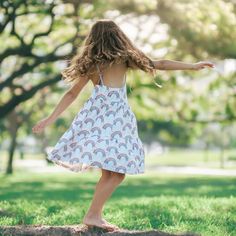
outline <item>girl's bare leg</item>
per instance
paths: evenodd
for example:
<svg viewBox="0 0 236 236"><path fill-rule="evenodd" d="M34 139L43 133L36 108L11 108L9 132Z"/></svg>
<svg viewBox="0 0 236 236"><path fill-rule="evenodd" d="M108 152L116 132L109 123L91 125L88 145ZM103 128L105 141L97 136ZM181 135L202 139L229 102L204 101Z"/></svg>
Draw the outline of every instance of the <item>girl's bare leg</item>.
<svg viewBox="0 0 236 236"><path fill-rule="evenodd" d="M112 224L111 224L104 219L102 217L102 213L103 207L105 203L114 191L118 185L122 182L125 177L125 174L118 173L102 169L102 175L100 179L96 185L95 191L92 202L88 211L83 220L83 223L89 225L93 225L109 229L118 229L118 227Z"/></svg>

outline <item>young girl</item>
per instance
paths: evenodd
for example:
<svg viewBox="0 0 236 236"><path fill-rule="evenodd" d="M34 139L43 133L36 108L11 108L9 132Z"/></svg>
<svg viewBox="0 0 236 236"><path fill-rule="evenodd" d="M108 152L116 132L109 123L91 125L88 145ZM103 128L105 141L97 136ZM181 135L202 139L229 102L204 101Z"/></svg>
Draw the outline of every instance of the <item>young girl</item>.
<svg viewBox="0 0 236 236"><path fill-rule="evenodd" d="M73 59L69 67L62 72L65 81L72 82L72 86L65 94L49 117L42 120L32 128L33 132L38 133L42 132L45 127L53 123L62 112L74 101L88 81L92 81L94 87L91 95L77 114L68 130L62 136L56 144L52 151L48 153L48 159L57 164L76 172L83 171L90 167L101 168L101 176L96 186L94 196L89 209L82 222L89 226L95 226L105 228L110 231L118 230L118 227L106 221L102 216L103 208L105 203L119 184L124 180L126 174L139 174L144 173L144 149L137 130L137 120L128 103L126 89L126 73L128 69L139 69L152 74L157 70L198 70L207 67L215 66L210 62L186 63L168 60L152 60L136 47L113 21L104 19L96 22L92 27L85 41L83 50L77 55Z"/></svg>

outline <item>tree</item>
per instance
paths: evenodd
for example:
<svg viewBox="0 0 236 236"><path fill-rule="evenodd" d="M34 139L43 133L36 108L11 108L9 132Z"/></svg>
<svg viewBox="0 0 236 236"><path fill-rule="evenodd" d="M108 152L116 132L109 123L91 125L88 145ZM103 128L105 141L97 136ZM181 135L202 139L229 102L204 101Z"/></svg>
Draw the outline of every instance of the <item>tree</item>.
<svg viewBox="0 0 236 236"><path fill-rule="evenodd" d="M13 1L3 0L1 3L1 10L3 13L3 19L0 23L1 36L0 40L2 45L0 54L1 74L0 90L5 98L1 97L0 104L0 119L3 118L17 106L31 98L41 89L56 83L61 79L60 74L55 62L68 58L76 49L74 45L85 37L79 31L78 8L80 4L70 4L70 5L59 3L50 3L32 0L26 2L22 0ZM66 35L63 30L68 30ZM11 94L8 93L11 89Z"/></svg>
<svg viewBox="0 0 236 236"><path fill-rule="evenodd" d="M48 87L55 89L52 85L56 84L61 78L60 71L62 67L58 67L58 61L68 59L76 50L76 45L82 41L85 37L83 32L81 33L78 14L81 5L91 1L69 1L59 2L46 2L31 0L26 3L22 0L12 1L8 0L4 0L0 3L3 18L0 22L0 27L1 33L0 40L1 44L0 59L1 74L0 87L1 94L0 103L0 110L1 130L8 130L11 140L9 150L6 173L12 173L12 166L14 154L17 143L18 130L24 123L29 124L29 120L32 113L37 106L32 106L31 110L25 110L24 104L35 96L36 93L43 90ZM2 118L7 118L6 123ZM66 29L67 34L63 33Z"/></svg>

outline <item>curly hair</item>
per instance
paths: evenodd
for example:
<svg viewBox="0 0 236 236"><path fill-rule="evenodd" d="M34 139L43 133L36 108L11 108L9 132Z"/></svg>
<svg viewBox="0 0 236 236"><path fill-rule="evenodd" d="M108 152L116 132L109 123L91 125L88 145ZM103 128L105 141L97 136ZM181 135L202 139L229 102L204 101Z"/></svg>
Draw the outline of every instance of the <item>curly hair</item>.
<svg viewBox="0 0 236 236"><path fill-rule="evenodd" d="M85 39L83 44L82 51L73 57L68 67L62 71L62 75L64 80L68 82L74 82L80 78L78 77L84 77L89 79L89 76L94 72L96 64L102 65L107 64L110 66L115 63L126 63L127 67L134 69L138 68L153 75L154 75L156 69L151 59L143 53L143 52L133 45L129 38L123 32L118 25L111 20L105 19L96 21L93 25L89 33Z"/></svg>

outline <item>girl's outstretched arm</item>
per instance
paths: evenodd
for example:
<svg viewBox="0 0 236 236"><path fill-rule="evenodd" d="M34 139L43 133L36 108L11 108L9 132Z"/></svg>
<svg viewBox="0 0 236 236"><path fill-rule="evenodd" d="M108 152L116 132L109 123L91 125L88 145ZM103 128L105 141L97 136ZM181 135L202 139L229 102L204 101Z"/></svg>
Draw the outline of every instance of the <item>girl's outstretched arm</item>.
<svg viewBox="0 0 236 236"><path fill-rule="evenodd" d="M186 63L178 61L170 60L153 60L153 62L155 66L156 69L163 70L199 70L204 68L207 67L213 68L214 66L214 64L210 62L206 61L202 61L195 63Z"/></svg>
<svg viewBox="0 0 236 236"><path fill-rule="evenodd" d="M32 130L34 133L38 133L42 132L45 127L53 123L62 112L74 101L79 94L80 92L87 83L89 80L82 78L67 91L63 96L51 114L47 117L37 123L32 129Z"/></svg>

